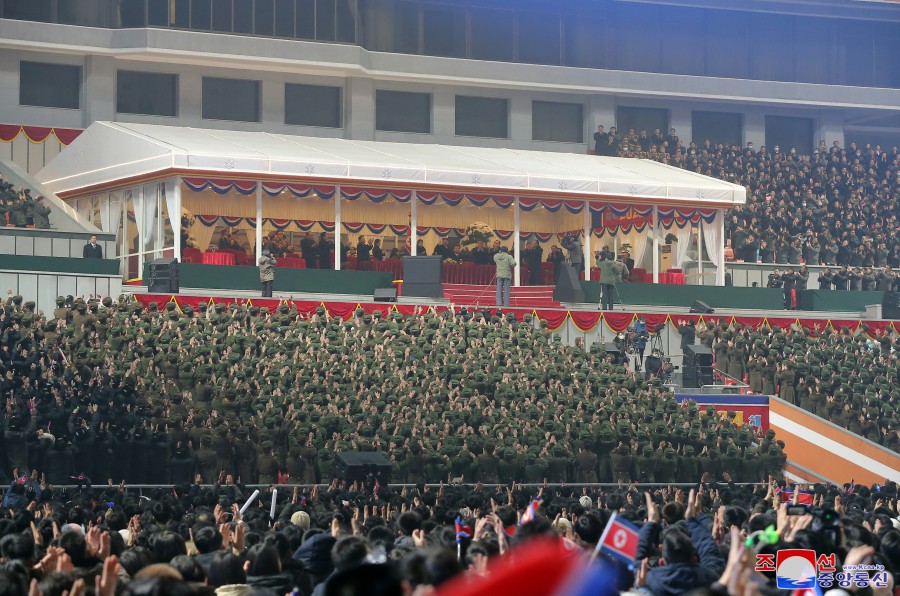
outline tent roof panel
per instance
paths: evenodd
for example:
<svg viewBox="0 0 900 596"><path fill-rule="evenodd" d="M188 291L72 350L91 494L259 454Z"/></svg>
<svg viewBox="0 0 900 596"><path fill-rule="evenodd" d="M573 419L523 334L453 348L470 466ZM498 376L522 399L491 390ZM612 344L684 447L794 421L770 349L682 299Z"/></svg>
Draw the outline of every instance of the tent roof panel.
<svg viewBox="0 0 900 596"><path fill-rule="evenodd" d="M255 176L353 185L378 181L413 188L421 185L458 190L488 189L493 193L526 196L533 194L588 199L660 199L688 204L743 204L747 195L743 187L648 160L629 159L510 149L366 141L140 124L96 122L36 175L39 180L56 193L75 194L82 190L120 186L129 181L171 171L181 174L225 178L251 178Z"/></svg>

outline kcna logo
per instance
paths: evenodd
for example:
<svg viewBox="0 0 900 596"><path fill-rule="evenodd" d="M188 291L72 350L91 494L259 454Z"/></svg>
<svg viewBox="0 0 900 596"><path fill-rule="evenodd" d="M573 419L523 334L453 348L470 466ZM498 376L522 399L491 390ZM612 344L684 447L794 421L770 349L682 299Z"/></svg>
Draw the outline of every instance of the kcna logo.
<svg viewBox="0 0 900 596"><path fill-rule="evenodd" d="M835 555L816 554L812 549L783 549L774 554L757 554L755 569L760 572L775 572L778 589L794 590L822 588L830 588L836 586L843 588L870 586L874 588L888 587L888 577L882 565L844 565L841 569L837 568Z"/></svg>

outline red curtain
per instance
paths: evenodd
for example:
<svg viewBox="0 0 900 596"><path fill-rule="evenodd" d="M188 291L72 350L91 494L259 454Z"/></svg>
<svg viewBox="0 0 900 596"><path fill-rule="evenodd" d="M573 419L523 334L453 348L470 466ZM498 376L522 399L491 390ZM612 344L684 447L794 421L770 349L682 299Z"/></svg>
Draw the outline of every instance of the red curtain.
<svg viewBox="0 0 900 596"><path fill-rule="evenodd" d="M582 332L588 332L594 329L599 322L601 317L600 312L580 311L570 311L570 315L575 326Z"/></svg>
<svg viewBox="0 0 900 596"><path fill-rule="evenodd" d="M568 317L568 311L556 310L534 310L535 313L539 319L546 319L548 323L548 327L552 330L560 328L565 322Z"/></svg>
<svg viewBox="0 0 900 596"><path fill-rule="evenodd" d="M540 319L546 319L551 330L560 329L570 317L579 331L588 332L596 328L602 319L610 329L616 332L624 330L639 316L644 316L650 330L661 324L669 324L678 329L682 321L702 321L712 326L724 321L759 328L766 322L773 328L787 329L793 324L798 322L809 331L822 330L830 324L837 331L845 328L855 331L860 324L866 323L869 336L881 335L882 330L891 326L900 333L900 321L885 321L774 317L704 317L694 314L631 313L627 312L567 311L558 309L503 309L504 315L512 313L519 322L529 313ZM174 296L179 308L189 305L196 310L200 303L229 305L235 303L267 307L273 312L283 303L294 305L302 316L310 316L320 306L324 306L331 317L351 318L357 308L361 308L369 315L380 309L386 318L395 310L406 316L415 314L416 310L423 312L425 307L405 304L377 303L328 302L264 299L260 298L246 299L214 297ZM174 298L170 294L135 294L135 298L145 309L152 302L157 302L159 310L164 310L166 304ZM448 310L446 306L429 307L434 313Z"/></svg>
<svg viewBox="0 0 900 596"><path fill-rule="evenodd" d="M635 315L634 313L607 312L603 314L603 318L607 326L614 331L618 332L626 329L631 324L634 319Z"/></svg>

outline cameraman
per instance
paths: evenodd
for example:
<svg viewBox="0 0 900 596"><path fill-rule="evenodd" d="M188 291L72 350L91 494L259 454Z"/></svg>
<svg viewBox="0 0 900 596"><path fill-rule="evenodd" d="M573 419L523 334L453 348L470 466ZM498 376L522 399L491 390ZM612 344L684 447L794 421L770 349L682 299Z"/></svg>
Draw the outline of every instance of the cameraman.
<svg viewBox="0 0 900 596"><path fill-rule="evenodd" d="M645 369L647 374L653 376L659 376L663 365L663 360L658 349L653 349L650 355L646 358Z"/></svg>
<svg viewBox="0 0 900 596"><path fill-rule="evenodd" d="M637 370L640 370L643 365L645 348L649 337L649 331L646 322L645 316L641 315L636 323L634 323L634 343L639 355Z"/></svg>
<svg viewBox="0 0 900 596"><path fill-rule="evenodd" d="M569 262L578 275L579 279L582 277L584 270L584 260L582 244L578 236L574 234L570 234L563 238L562 242L563 246L568 252L568 258Z"/></svg>

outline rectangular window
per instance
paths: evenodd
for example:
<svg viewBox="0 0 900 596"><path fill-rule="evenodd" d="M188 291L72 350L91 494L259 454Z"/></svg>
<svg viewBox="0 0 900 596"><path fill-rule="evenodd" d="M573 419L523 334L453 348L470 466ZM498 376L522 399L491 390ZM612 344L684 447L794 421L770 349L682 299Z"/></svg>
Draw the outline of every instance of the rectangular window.
<svg viewBox="0 0 900 596"><path fill-rule="evenodd" d="M605 23L600 16L585 12L579 13L564 16L565 65L584 68L606 68L606 44L607 28Z"/></svg>
<svg viewBox="0 0 900 596"><path fill-rule="evenodd" d="M455 135L462 136L497 138L509 138L509 100L502 98L494 98L463 96L455 96Z"/></svg>
<svg viewBox="0 0 900 596"><path fill-rule="evenodd" d="M254 15L253 8L253 0L234 0L233 10L234 14L233 32L237 33L252 34L253 30Z"/></svg>
<svg viewBox="0 0 900 596"><path fill-rule="evenodd" d="M550 141L559 142L582 143L584 139L584 129L583 108L582 104L542 101L532 101L532 138L536 141Z"/></svg>
<svg viewBox="0 0 900 596"><path fill-rule="evenodd" d="M336 11L336 38L338 42L351 43L356 43L356 31L358 11L357 0L337 0Z"/></svg>
<svg viewBox="0 0 900 596"><path fill-rule="evenodd" d="M518 16L519 30L518 39L519 62L554 65L560 65L560 13L520 12Z"/></svg>
<svg viewBox="0 0 900 596"><path fill-rule="evenodd" d="M170 24L178 28L186 29L190 28L190 17L191 13L190 6L190 0L174 0L174 9Z"/></svg>
<svg viewBox="0 0 900 596"><path fill-rule="evenodd" d="M167 27L170 25L170 17L169 13L170 5L170 0L147 0L148 26ZM172 17L174 20L174 13Z"/></svg>
<svg viewBox="0 0 900 596"><path fill-rule="evenodd" d="M6 1L4 8L3 17L8 19L43 22L51 22L51 0L19 0L17 1Z"/></svg>
<svg viewBox="0 0 900 596"><path fill-rule="evenodd" d="M74 109L80 109L80 104L82 81L82 66L20 61L20 105Z"/></svg>
<svg viewBox="0 0 900 596"><path fill-rule="evenodd" d="M210 0L191 0L191 19L190 28L194 30L209 30L211 27L211 4Z"/></svg>
<svg viewBox="0 0 900 596"><path fill-rule="evenodd" d="M659 129L662 136L665 137L669 131L669 111L665 109L621 106L617 108L616 117L617 132L621 135L626 134L630 128L634 128L637 133L643 129L647 130L649 135L653 135L655 130Z"/></svg>
<svg viewBox="0 0 900 596"><path fill-rule="evenodd" d="M320 127L337 128L342 127L342 91L340 87L316 85L295 84L287 83L285 87L285 124Z"/></svg>
<svg viewBox="0 0 900 596"><path fill-rule="evenodd" d="M296 0L296 33L296 37L302 39L315 39L316 11L315 0Z"/></svg>
<svg viewBox="0 0 900 596"><path fill-rule="evenodd" d="M704 111L692 111L692 141L700 147L706 140L710 140L713 144L722 144L742 146L742 115L737 113L712 112Z"/></svg>
<svg viewBox="0 0 900 596"><path fill-rule="evenodd" d="M256 35L269 36L273 35L274 31L274 0L255 0L255 31Z"/></svg>
<svg viewBox="0 0 900 596"><path fill-rule="evenodd" d="M222 32L232 32L232 0L212 0L212 30Z"/></svg>
<svg viewBox="0 0 900 596"><path fill-rule="evenodd" d="M783 153L787 153L792 148L796 149L799 154L811 154L813 147L813 120L808 118L787 117L779 116L765 116L765 139L769 155L774 154L774 147L778 146Z"/></svg>
<svg viewBox="0 0 900 596"><path fill-rule="evenodd" d="M334 41L336 36L336 0L316 0L316 40L323 41Z"/></svg>
<svg viewBox="0 0 900 596"><path fill-rule="evenodd" d="M177 116L177 86L178 76L174 74L154 73L121 70L117 72L117 113L138 114L173 117Z"/></svg>
<svg viewBox="0 0 900 596"><path fill-rule="evenodd" d="M394 22L393 31L394 47L393 51L398 53L415 54L420 54L419 35L420 31L419 16L419 5L415 3L406 1L395 3L394 10Z"/></svg>
<svg viewBox="0 0 900 596"><path fill-rule="evenodd" d="M469 10L471 14L471 55L472 59L513 62L514 58L514 32L515 14L513 10L473 7Z"/></svg>
<svg viewBox="0 0 900 596"><path fill-rule="evenodd" d="M431 133L431 118L432 96L426 93L402 92L398 91L376 90L376 130L383 131L418 133Z"/></svg>
<svg viewBox="0 0 900 596"><path fill-rule="evenodd" d="M202 115L203 119L251 122L260 122L260 97L261 85L259 80L230 79L209 77L203 77L202 88Z"/></svg>
<svg viewBox="0 0 900 596"><path fill-rule="evenodd" d="M145 0L122 0L119 11L119 22L122 28L133 28L145 26Z"/></svg>
<svg viewBox="0 0 900 596"><path fill-rule="evenodd" d="M466 14L464 6L431 5L427 4L423 6L424 46L424 54L434 56L457 57L466 57Z"/></svg>
<svg viewBox="0 0 900 596"><path fill-rule="evenodd" d="M290 38L294 36L294 25L295 21L294 4L294 0L276 0L275 7L275 36Z"/></svg>

